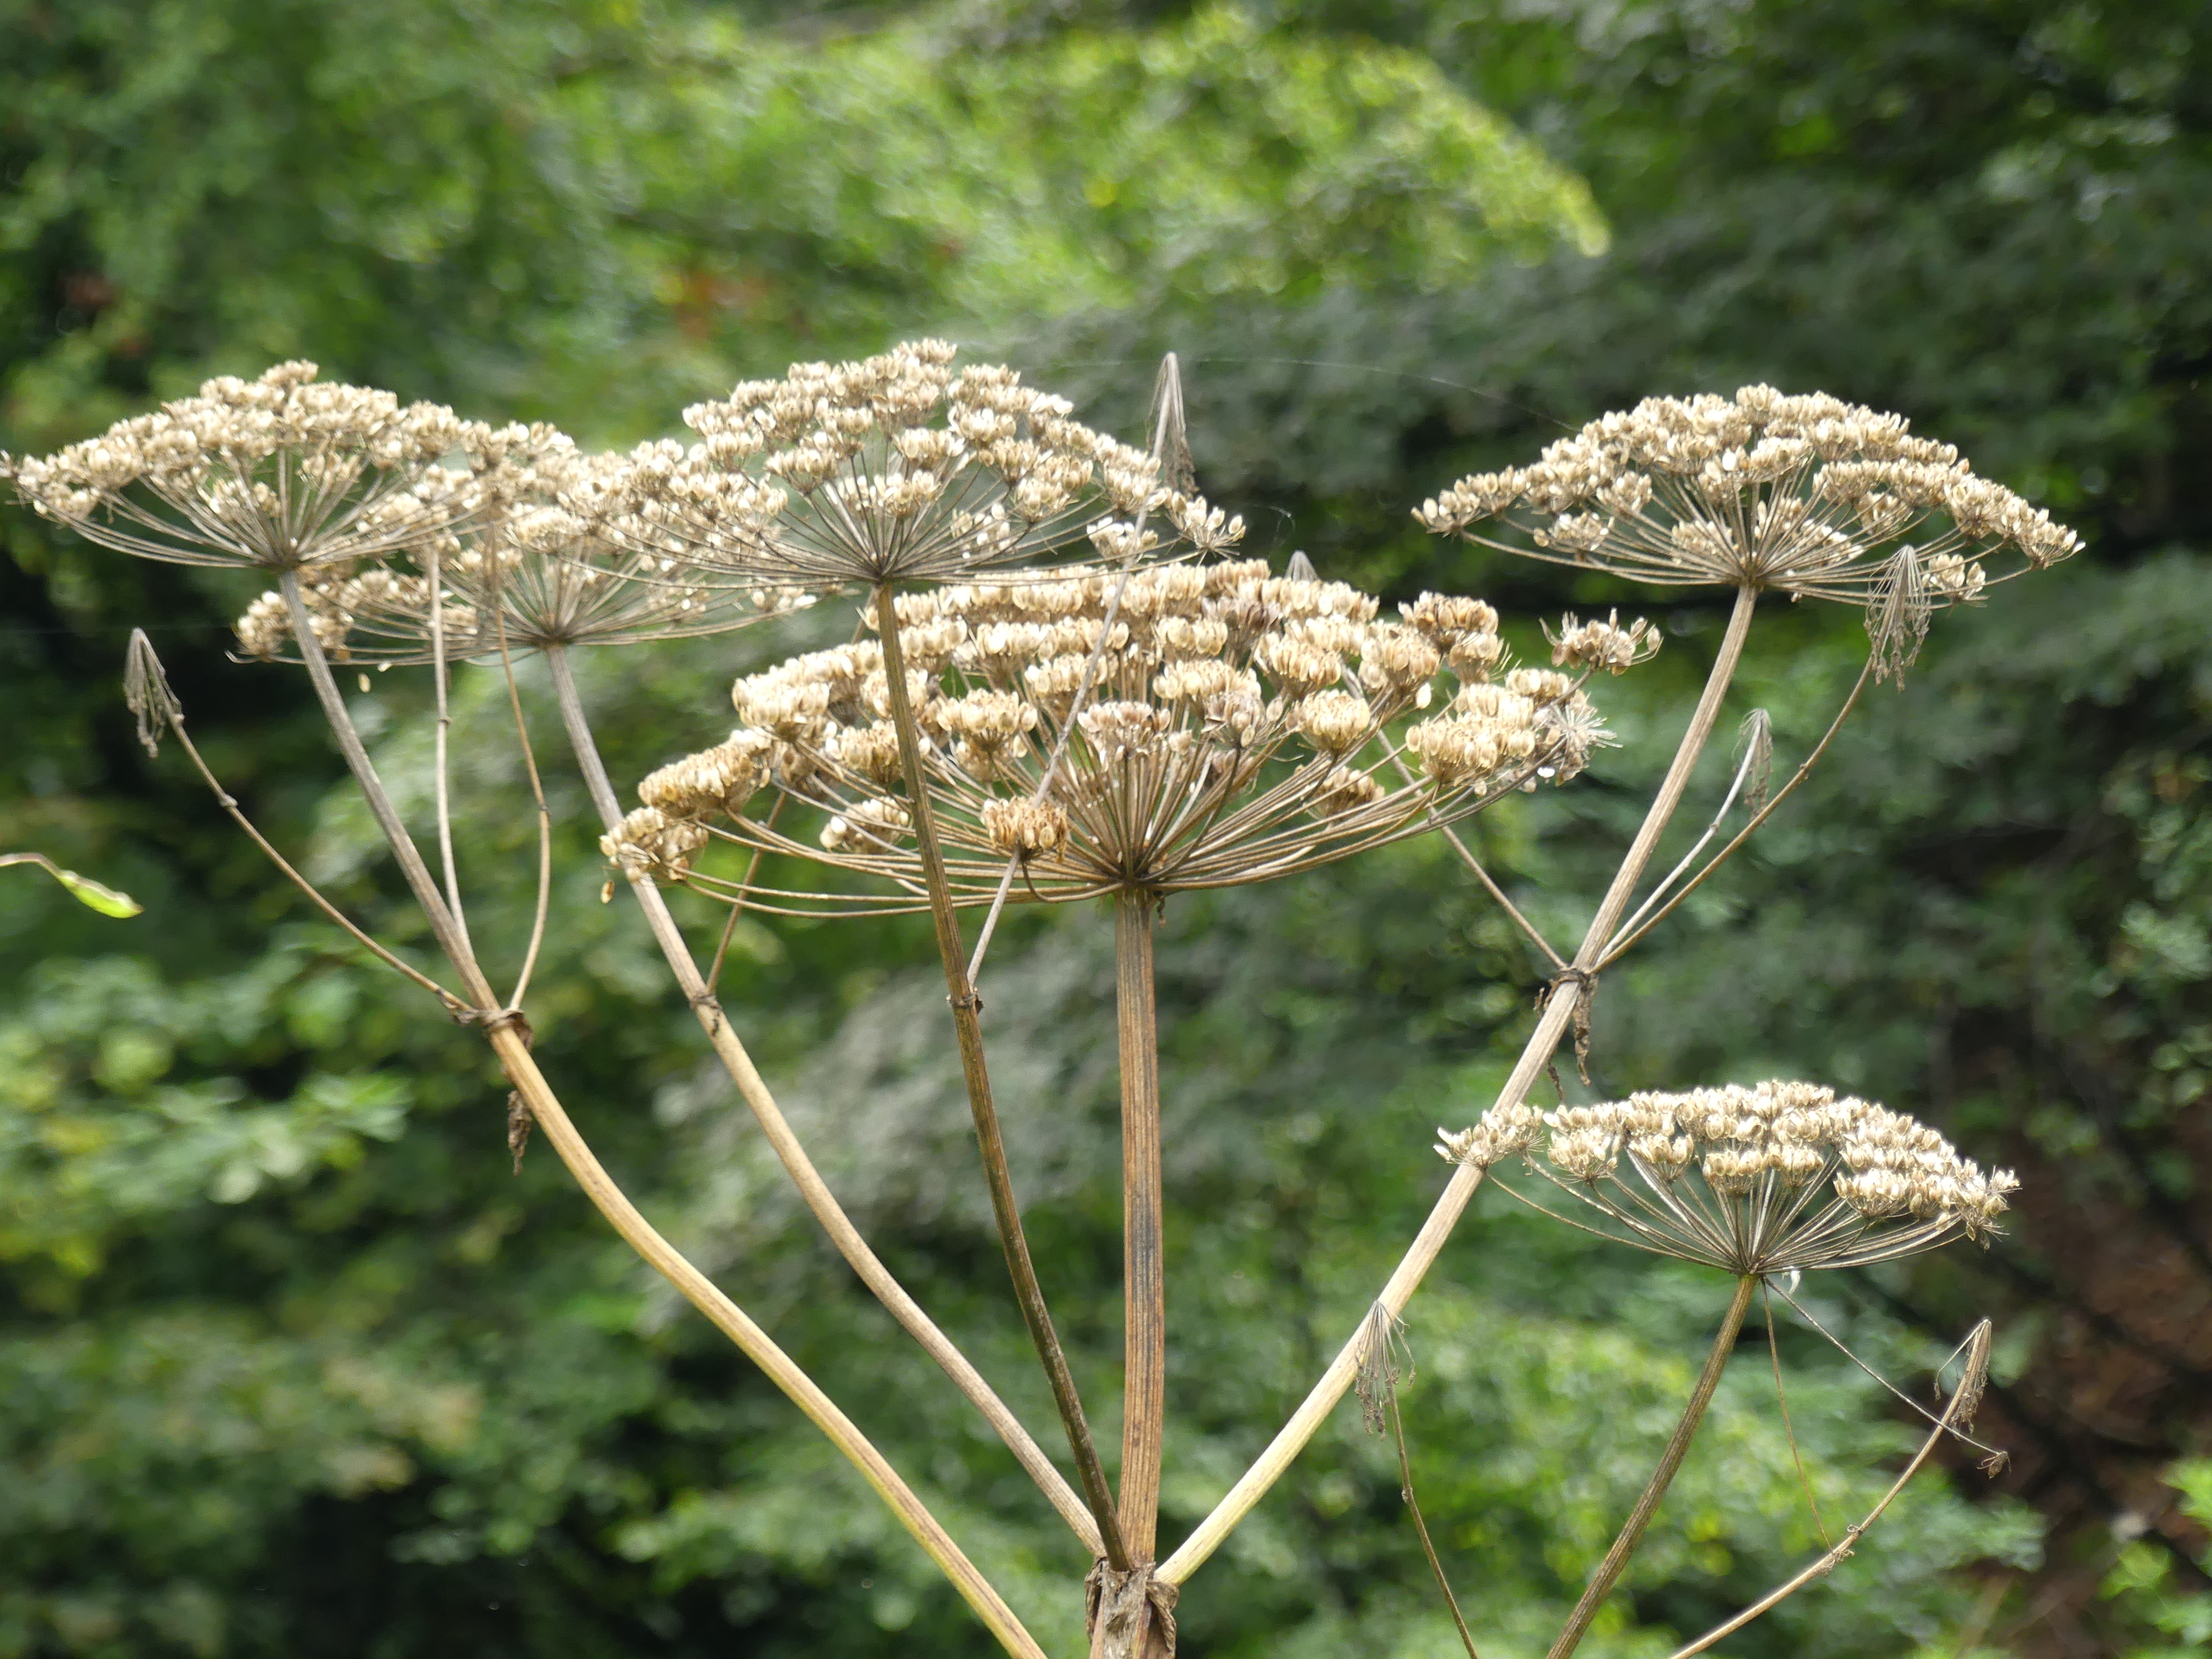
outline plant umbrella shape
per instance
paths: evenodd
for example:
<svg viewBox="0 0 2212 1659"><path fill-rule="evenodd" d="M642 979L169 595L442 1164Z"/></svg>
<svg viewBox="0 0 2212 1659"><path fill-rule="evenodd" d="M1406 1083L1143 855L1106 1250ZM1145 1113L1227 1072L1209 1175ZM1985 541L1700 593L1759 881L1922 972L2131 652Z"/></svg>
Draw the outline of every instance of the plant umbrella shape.
<svg viewBox="0 0 2212 1659"><path fill-rule="evenodd" d="M947 874L959 902L988 902L1007 856L1019 857L1029 895L1054 902L1125 892L1148 897L1257 881L1315 866L1469 814L1516 788L1576 775L1605 733L1575 675L1507 665L1493 609L1479 600L1426 594L1395 620L1378 620L1378 601L1343 584L1271 576L1263 561L1146 568L1128 577L1110 631L1104 614L1116 585L1112 576L952 586L899 600L901 643L927 750L931 803L948 848ZM682 875L702 891L768 908L899 908L923 902L879 647L868 641L804 655L737 683L732 699L746 723L719 746L663 767L640 785L641 807L604 843L615 860ZM890 890L830 894L728 881L694 867L711 838L888 879ZM813 842L747 810L764 791L819 824ZM1073 693L1101 639L1096 700L1077 710ZM1405 715L1419 717L1400 738L1389 726Z"/></svg>
<svg viewBox="0 0 2212 1659"><path fill-rule="evenodd" d="M1631 411L1609 413L1547 447L1534 465L1465 477L1414 511L1427 528L1544 560L1664 586L1716 586L1864 605L1881 673L1899 673L1913 660L1934 605L1978 599L1990 581L2051 564L2078 550L2079 538L2006 488L1975 475L1954 447L1912 434L1905 420L1820 393L1794 396L1753 385L1734 397L1649 398ZM1533 547L1492 541L1469 527L1495 519L1524 532ZM2025 563L1992 576L1992 560L2009 546Z"/></svg>

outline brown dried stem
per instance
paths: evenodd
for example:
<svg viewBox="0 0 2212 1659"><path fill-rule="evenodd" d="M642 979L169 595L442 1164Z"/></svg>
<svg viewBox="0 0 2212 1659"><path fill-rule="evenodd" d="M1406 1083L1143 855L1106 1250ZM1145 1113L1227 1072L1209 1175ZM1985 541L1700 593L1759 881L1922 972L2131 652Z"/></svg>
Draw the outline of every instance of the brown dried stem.
<svg viewBox="0 0 2212 1659"><path fill-rule="evenodd" d="M672 971L723 1066L750 1108L805 1202L838 1252L896 1319L986 1418L1086 1547L1097 1554L1099 1545L1090 1512L1012 1411L879 1260L847 1215L810 1158L700 972L659 890L648 875L634 872L629 884ZM553 646L545 652L563 720L599 816L610 829L621 822L621 810L589 725L564 647Z"/></svg>
<svg viewBox="0 0 2212 1659"><path fill-rule="evenodd" d="M1948 1404L1916 1455L1865 1516L1848 1528L1836 1546L1766 1595L1670 1656L1670 1659L1691 1659L1752 1622L1814 1580L1825 1576L1854 1552L1854 1547L1926 1463L1946 1434L1958 1431L1960 1423L1970 1422L1985 1381L1993 1327L1984 1320L1968 1337L1966 1366Z"/></svg>
<svg viewBox="0 0 2212 1659"><path fill-rule="evenodd" d="M1133 1565L1086 1417L1037 1279L1019 1215L993 1095L980 1026L980 1006L963 959L960 933L934 823L890 583L874 591L890 707L913 813L913 825L953 1015L971 1112L1000 1238L1023 1316L1048 1376L1097 1532L1101 1553L1115 1571L1127 1573Z"/></svg>
<svg viewBox="0 0 2212 1659"><path fill-rule="evenodd" d="M1123 1537L1136 1562L1150 1562L1155 1551L1164 1439L1165 1327L1160 1107L1154 954L1155 902L1149 894L1128 890L1115 896L1117 1023L1121 1078L1124 1231L1125 1348L1123 1440L1119 1513Z"/></svg>
<svg viewBox="0 0 2212 1659"><path fill-rule="evenodd" d="M1427 1528L1415 1494L1408 1449L1395 1383L1386 1383L1390 1425L1395 1441L1401 1475L1401 1496L1407 1507L1431 1571L1442 1593L1468 1659L1479 1659L1476 1645Z"/></svg>
<svg viewBox="0 0 2212 1659"><path fill-rule="evenodd" d="M599 1163L537 1067L521 1033L512 1021L495 1023L487 1032L493 1048L537 1124L584 1191L622 1237L762 1370L854 1465L1008 1652L1022 1659L1046 1659L1043 1650L899 1474L818 1386L738 1307L653 1229Z"/></svg>
<svg viewBox="0 0 2212 1659"><path fill-rule="evenodd" d="M1726 632L1691 720L1638 835L1626 854L1571 964L1561 975L1496 1103L1504 1108L1519 1103L1550 1061L1582 1001L1575 980L1594 971L1711 736L1720 707L1740 661L1758 596L1754 589L1739 589ZM1354 1381L1368 1337L1365 1316L1285 1425L1189 1538L1161 1565L1158 1576L1179 1585L1197 1570L1289 1467ZM1394 1316L1401 1313L1437 1258L1484 1176L1481 1168L1459 1165L1379 1297Z"/></svg>
<svg viewBox="0 0 2212 1659"><path fill-rule="evenodd" d="M360 739L313 629L295 572L285 571L280 580L302 659L341 749L413 892L469 992L469 1018L481 1024L510 1081L572 1175L623 1239L753 1360L862 1474L1006 1650L1022 1659L1045 1659L1041 1647L880 1453L816 1384L753 1322L648 1224L590 1152L532 1058L519 1014L501 1006L445 907L416 846L407 834Z"/></svg>
<svg viewBox="0 0 2212 1659"><path fill-rule="evenodd" d="M1711 1349L1681 1417L1642 1494L1547 1654L1547 1659L1566 1659L1579 1644L1605 1600L1620 1577L1687 1452L1722 1376L1753 1296L1761 1281L1757 1274L1740 1277Z"/></svg>

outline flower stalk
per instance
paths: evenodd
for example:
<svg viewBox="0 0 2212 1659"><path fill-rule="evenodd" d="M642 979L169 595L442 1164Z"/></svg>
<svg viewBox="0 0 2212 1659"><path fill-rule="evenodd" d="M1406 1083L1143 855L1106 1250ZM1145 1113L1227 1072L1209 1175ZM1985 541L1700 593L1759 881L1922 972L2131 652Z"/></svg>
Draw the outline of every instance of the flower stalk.
<svg viewBox="0 0 2212 1659"><path fill-rule="evenodd" d="M1097 1529L1090 1511L1009 1407L877 1256L849 1218L804 1148L707 982L649 872L632 868L628 884L672 970L728 1075L750 1108L805 1205L842 1256L894 1317L985 1417L1088 1550L1099 1553ZM599 817L610 830L621 822L621 811L586 716L566 649L555 645L545 652L563 722Z"/></svg>
<svg viewBox="0 0 2212 1659"><path fill-rule="evenodd" d="M1588 976L1601 957L1711 736L1719 711L1741 659L1758 598L1756 589L1737 589L1729 620L1696 708L1647 814L1567 969L1563 970L1492 1109L1519 1106L1552 1059L1587 994ZM1159 1567L1159 1577L1179 1585L1198 1569L1289 1468L1352 1385L1370 1340L1365 1316L1273 1441L1193 1533ZM1394 1316L1401 1313L1440 1253L1485 1176L1482 1166L1468 1162L1456 1168L1417 1237L1392 1273L1379 1299Z"/></svg>
<svg viewBox="0 0 2212 1659"><path fill-rule="evenodd" d="M888 703L911 806L913 826L953 1016L966 1088L997 1226L1024 1318L1048 1379L1097 1532L1102 1557L1117 1571L1128 1572L1133 1564L1085 1413L1036 1273L1021 1221L991 1086L980 1023L980 1003L968 975L963 945L933 813L890 583L878 584L873 594L882 645Z"/></svg>
<svg viewBox="0 0 2212 1659"><path fill-rule="evenodd" d="M1119 1512L1123 1536L1136 1561L1149 1562L1154 1557L1164 1446L1165 1319L1162 1156L1154 937L1158 903L1148 892L1128 890L1115 898L1117 1025L1121 1079L1125 1310L1124 1416Z"/></svg>
<svg viewBox="0 0 2212 1659"><path fill-rule="evenodd" d="M1579 1644L1604 1601L1618 1582L1688 1451L1724 1370L1759 1279L1755 1274L1740 1277L1711 1349L1676 1427L1636 1504L1547 1654L1547 1659L1567 1659Z"/></svg>

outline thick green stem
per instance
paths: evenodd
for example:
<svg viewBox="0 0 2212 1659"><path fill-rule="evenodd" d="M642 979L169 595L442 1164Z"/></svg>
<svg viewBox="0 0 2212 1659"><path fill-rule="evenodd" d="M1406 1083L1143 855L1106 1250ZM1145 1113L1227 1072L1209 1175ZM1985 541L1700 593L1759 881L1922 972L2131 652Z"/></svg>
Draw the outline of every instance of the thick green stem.
<svg viewBox="0 0 2212 1659"><path fill-rule="evenodd" d="M1092 1554L1099 1553L1100 1540L1091 1513L1003 1401L877 1257L823 1180L699 970L657 884L641 872L630 878L631 890L675 977L725 1067L811 1212L848 1265L983 1415ZM566 729L600 819L611 830L620 823L622 812L587 720L565 649L555 645L545 653Z"/></svg>
<svg viewBox="0 0 2212 1659"><path fill-rule="evenodd" d="M966 1087L997 1225L1023 1316L1049 1382L1108 1563L1125 1572L1131 1565L1104 1473L1073 1378L1037 1279L1020 1219L993 1095L980 1026L980 1003L968 974L935 824L897 627L892 587L886 582L873 595L891 714L909 799L908 805L953 1015Z"/></svg>
<svg viewBox="0 0 2212 1659"><path fill-rule="evenodd" d="M1723 1375L1759 1278L1756 1274L1741 1277L1712 1347L1682 1415L1642 1494L1546 1658L1565 1659L1577 1648L1606 1598L1620 1579L1685 1457Z"/></svg>
<svg viewBox="0 0 2212 1659"><path fill-rule="evenodd" d="M1124 1227L1125 1359L1123 1444L1118 1510L1122 1534L1134 1560L1145 1564L1154 1558L1164 1443L1165 1328L1161 1132L1154 953L1154 901L1149 894L1127 890L1115 898L1117 1016L1121 1082Z"/></svg>

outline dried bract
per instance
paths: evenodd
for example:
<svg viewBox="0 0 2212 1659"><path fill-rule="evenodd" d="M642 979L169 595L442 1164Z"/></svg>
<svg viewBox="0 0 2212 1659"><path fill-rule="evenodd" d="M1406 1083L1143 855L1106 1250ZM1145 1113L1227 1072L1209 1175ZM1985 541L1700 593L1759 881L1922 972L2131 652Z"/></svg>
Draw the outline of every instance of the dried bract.
<svg viewBox="0 0 2212 1659"><path fill-rule="evenodd" d="M1960 1155L1940 1133L1904 1115L1811 1084L1778 1081L1674 1092L1640 1092L1622 1102L1560 1108L1540 1116L1524 1105L1491 1114L1469 1130L1443 1136L1437 1150L1449 1159L1488 1168L1525 1151L1526 1166L1607 1219L1597 1231L1648 1250L1747 1276L1856 1266L1932 1249L1958 1235L1979 1240L1993 1233L2018 1182L2008 1170L1984 1171Z"/></svg>
<svg viewBox="0 0 2212 1659"><path fill-rule="evenodd" d="M440 404L401 405L389 392L318 381L315 364L289 362L251 381L226 377L206 381L198 392L50 456L7 463L18 492L37 511L108 547L167 562L281 570L371 561L480 521L495 511L504 497L510 453L528 441L528 431L462 421Z"/></svg>
<svg viewBox="0 0 2212 1659"><path fill-rule="evenodd" d="M1311 866L1465 816L1508 791L1575 775L1604 734L1575 681L1547 670L1507 672L1489 606L1426 595L1396 620L1382 619L1376 599L1342 584L1276 577L1257 561L1148 567L1130 574L951 586L899 596L895 605L929 782L956 899L974 903L995 894L1008 858L1019 859L1026 895L1059 901L1122 890L1154 894L1248 883ZM764 853L799 856L890 881L890 891L847 899L761 887L749 903L890 908L915 902L922 873L905 832L904 794L878 644L866 640L800 657L737 683L732 700L785 810L776 819L708 802L698 817L714 834ZM1079 708L1077 693L1102 642L1095 683ZM738 890L702 874L692 884L732 897Z"/></svg>
<svg viewBox="0 0 2212 1659"><path fill-rule="evenodd" d="M1649 398L1627 413L1610 413L1547 448L1534 465L1466 477L1415 511L1425 526L1537 557L1657 584L1726 586L1864 605L1885 674L1910 664L1933 605L1975 600L1993 579L1995 557L2011 548L2028 568L2042 568L2076 551L2080 538L2007 489L1976 476L1954 447L1911 434L1905 420L1820 394L1790 397L1756 385L1733 398ZM1524 532L1534 548L1490 540L1472 527L1492 520Z"/></svg>

